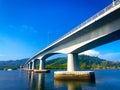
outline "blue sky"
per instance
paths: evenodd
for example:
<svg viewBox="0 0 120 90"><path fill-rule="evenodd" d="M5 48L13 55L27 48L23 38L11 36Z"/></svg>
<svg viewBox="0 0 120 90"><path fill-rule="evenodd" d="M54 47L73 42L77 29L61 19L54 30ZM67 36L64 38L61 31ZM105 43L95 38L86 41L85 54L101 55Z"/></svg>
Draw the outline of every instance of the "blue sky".
<svg viewBox="0 0 120 90"><path fill-rule="evenodd" d="M62 36L81 23L102 9L108 5L113 1L111 0L0 0L0 60L8 60L13 59L11 60L25 58L33 56L36 53L47 46L47 45L51 43ZM97 56L107 59L112 60L120 60L120 42L119 40L112 43L96 48L91 51L95 56L98 52ZM108 58L111 56L113 58ZM109 57L106 56L108 55Z"/></svg>

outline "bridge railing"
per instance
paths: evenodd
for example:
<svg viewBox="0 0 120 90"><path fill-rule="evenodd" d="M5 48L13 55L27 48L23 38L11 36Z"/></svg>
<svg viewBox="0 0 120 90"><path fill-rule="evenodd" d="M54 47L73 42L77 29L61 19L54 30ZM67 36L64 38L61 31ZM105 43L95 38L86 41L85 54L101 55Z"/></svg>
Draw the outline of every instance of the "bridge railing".
<svg viewBox="0 0 120 90"><path fill-rule="evenodd" d="M111 4L105 8L100 11L96 14L91 17L79 25L69 32L60 38L59 40L66 36L75 31L81 27L87 24L95 19L106 12L119 4L120 4L120 0L115 0L111 3L113 4Z"/></svg>
<svg viewBox="0 0 120 90"><path fill-rule="evenodd" d="M111 9L119 4L120 4L120 0L113 0L113 2L109 5L94 15L79 25L66 34L64 35L60 38L53 42L52 44L48 45L48 47L44 48L42 51L57 43L57 42L61 40L66 36L71 34L76 31L80 28L84 26L97 18L101 15L103 15L103 14Z"/></svg>
<svg viewBox="0 0 120 90"><path fill-rule="evenodd" d="M47 49L61 40L66 36L71 34L80 28L84 26L97 18L101 15L103 15L103 14L111 9L119 4L120 4L120 0L115 0L111 3L113 4L111 4L103 9L103 10L100 11L96 14L92 16L92 17L88 19L84 22L79 25L66 34L62 36L62 37L58 39L54 42L52 44L48 45L49 46L45 48L36 54L35 56L39 53ZM32 59L31 57L30 59ZM33 58L34 58L34 57L33 56Z"/></svg>
<svg viewBox="0 0 120 90"><path fill-rule="evenodd" d="M120 0L115 0L111 3L113 4L111 4L97 13L98 14L93 15L93 16L82 23L76 27L66 34L61 37L60 39L56 40L56 41L60 40L64 37L70 34L78 29L83 26L94 20L98 17L106 12L119 4L120 4Z"/></svg>

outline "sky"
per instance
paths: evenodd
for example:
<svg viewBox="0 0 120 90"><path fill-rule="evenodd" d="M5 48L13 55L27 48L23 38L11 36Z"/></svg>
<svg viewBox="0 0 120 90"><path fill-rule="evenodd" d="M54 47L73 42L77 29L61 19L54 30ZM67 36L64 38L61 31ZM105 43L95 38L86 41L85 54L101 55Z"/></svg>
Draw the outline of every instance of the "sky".
<svg viewBox="0 0 120 90"><path fill-rule="evenodd" d="M112 0L0 0L0 61L13 60L19 59L32 57L35 54L65 34L74 28L78 25L86 20L101 10L112 2ZM93 49L82 53L93 56L97 56L101 58L108 59L106 60L120 61L120 40L113 42Z"/></svg>

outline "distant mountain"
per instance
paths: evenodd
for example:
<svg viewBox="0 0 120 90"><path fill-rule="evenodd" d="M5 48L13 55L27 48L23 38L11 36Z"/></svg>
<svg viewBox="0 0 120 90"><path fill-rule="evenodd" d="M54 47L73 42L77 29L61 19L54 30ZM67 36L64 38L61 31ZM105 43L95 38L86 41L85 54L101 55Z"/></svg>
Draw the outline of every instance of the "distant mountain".
<svg viewBox="0 0 120 90"><path fill-rule="evenodd" d="M23 59L15 60L1 61L0 62L0 69L9 68L13 68L14 69L19 68L19 67L24 65L24 63L29 59L27 58Z"/></svg>
<svg viewBox="0 0 120 90"><path fill-rule="evenodd" d="M97 57L90 56L84 55L80 55L79 57L80 67L79 65L80 69L120 69L120 62L115 62L102 59L101 59ZM67 58L65 57L59 57L61 58L57 58L50 60L46 61L46 68L52 69L53 67L53 69L60 68L67 68ZM19 68L19 67L24 65L24 63L29 59L27 58L23 59L15 60L4 61L0 61L0 69L6 69L10 68L15 69ZM39 63L38 65L37 63L37 69L38 67Z"/></svg>

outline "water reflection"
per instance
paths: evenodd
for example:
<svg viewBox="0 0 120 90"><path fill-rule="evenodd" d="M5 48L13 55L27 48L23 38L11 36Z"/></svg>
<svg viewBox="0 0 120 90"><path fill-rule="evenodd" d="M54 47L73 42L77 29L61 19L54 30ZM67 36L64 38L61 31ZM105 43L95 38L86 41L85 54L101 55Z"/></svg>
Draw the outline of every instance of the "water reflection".
<svg viewBox="0 0 120 90"><path fill-rule="evenodd" d="M96 82L95 84L90 82L73 81L57 81L55 80L54 82L54 71L51 71L51 73L46 73L42 75L40 74L28 72L26 74L26 71L20 71L19 73L19 70L14 70L9 72L7 71L0 71L0 90L120 90L120 70L99 70L95 71L96 75Z"/></svg>
<svg viewBox="0 0 120 90"><path fill-rule="evenodd" d="M82 81L70 80L66 81L65 79L65 81L61 80L54 80L53 76L54 78L54 74L53 72L49 74L46 73L46 74L41 73L27 72L27 77L29 84L30 90L60 90L58 89L63 90L84 90L82 89L87 88L90 86L88 85L93 85L91 88L91 90L93 89L95 84L93 82L89 81ZM90 90L89 88L88 90Z"/></svg>
<svg viewBox="0 0 120 90"><path fill-rule="evenodd" d="M85 84L89 84L94 82L89 81L81 81L69 80L67 81L63 80L65 81L61 80L54 80L54 85L59 88L59 87L63 87L63 89L66 85L67 87L67 89L70 90L82 90L82 85ZM94 84L95 84L96 83L94 83Z"/></svg>
<svg viewBox="0 0 120 90"><path fill-rule="evenodd" d="M44 82L45 78L44 80L44 74L38 74L38 90L43 90L44 88Z"/></svg>
<svg viewBox="0 0 120 90"><path fill-rule="evenodd" d="M39 74L32 72L28 72L27 75L29 83L31 90L44 90L44 82L45 78L44 80L44 74L38 73Z"/></svg>

